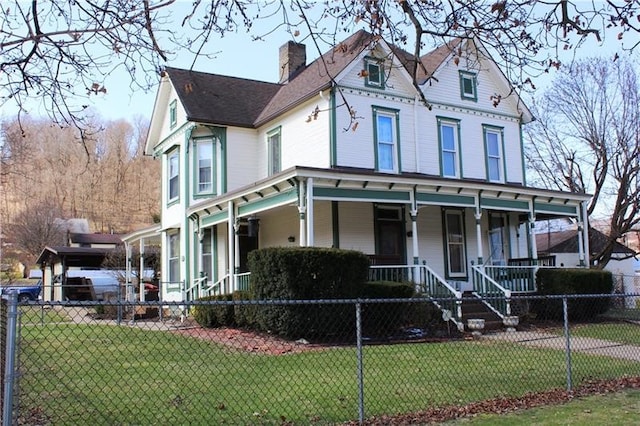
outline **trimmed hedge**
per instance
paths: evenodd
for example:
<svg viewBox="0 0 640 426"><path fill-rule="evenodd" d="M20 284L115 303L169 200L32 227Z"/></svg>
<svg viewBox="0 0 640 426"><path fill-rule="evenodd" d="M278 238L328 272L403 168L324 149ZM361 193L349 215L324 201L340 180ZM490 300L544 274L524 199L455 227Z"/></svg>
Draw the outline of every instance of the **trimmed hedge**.
<svg viewBox="0 0 640 426"><path fill-rule="evenodd" d="M274 247L255 250L249 253L248 264L251 274L252 295L256 299L310 300L358 298L361 294L368 275L369 258L361 252L339 249L300 247L293 248ZM338 304L325 304L307 305L268 305L260 309L256 319L258 329L290 338L353 334L354 315L353 306Z"/></svg>
<svg viewBox="0 0 640 426"><path fill-rule="evenodd" d="M386 335L390 332L395 331L408 324L412 316L412 312L415 308L415 304L407 303L382 302L365 304L362 310L362 327L364 336L377 336ZM365 284L361 297L367 299L380 299L411 298L415 293L415 289L413 283L401 283L389 281L372 281Z"/></svg>
<svg viewBox="0 0 640 426"><path fill-rule="evenodd" d="M539 295L575 295L598 294L611 294L613 290L613 277L611 272L602 270L567 268L542 268L537 271L536 280ZM579 321L587 321L594 320L599 315L607 311L610 303L610 298L568 298L568 312L570 320ZM538 319L563 320L562 300L536 300L532 305L532 309Z"/></svg>
<svg viewBox="0 0 640 426"><path fill-rule="evenodd" d="M200 326L208 328L214 328L224 326L235 326L234 305L230 304L204 304L193 306L192 311L194 319ZM216 296L211 296L198 299L200 301L232 301L232 295L218 295Z"/></svg>

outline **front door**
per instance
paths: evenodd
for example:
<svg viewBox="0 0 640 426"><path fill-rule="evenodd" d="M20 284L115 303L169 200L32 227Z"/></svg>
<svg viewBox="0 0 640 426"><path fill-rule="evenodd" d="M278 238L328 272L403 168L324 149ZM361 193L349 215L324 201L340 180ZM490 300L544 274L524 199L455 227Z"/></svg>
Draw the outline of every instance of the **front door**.
<svg viewBox="0 0 640 426"><path fill-rule="evenodd" d="M375 227L376 263L380 265L402 265L406 264L406 258L404 212L404 207L400 206L376 206L375 211Z"/></svg>

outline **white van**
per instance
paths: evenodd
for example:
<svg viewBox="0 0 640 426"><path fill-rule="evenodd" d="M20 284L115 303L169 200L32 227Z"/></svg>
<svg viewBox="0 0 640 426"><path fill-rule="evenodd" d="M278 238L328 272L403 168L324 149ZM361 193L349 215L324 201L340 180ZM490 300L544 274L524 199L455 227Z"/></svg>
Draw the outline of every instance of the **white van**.
<svg viewBox="0 0 640 426"><path fill-rule="evenodd" d="M118 272L106 270L67 270L67 278L70 278L76 281L80 278L83 284L84 285L92 287L93 291L91 296L95 296L95 300L106 300L113 297L117 297L120 285ZM61 276L57 276L54 282L61 283Z"/></svg>

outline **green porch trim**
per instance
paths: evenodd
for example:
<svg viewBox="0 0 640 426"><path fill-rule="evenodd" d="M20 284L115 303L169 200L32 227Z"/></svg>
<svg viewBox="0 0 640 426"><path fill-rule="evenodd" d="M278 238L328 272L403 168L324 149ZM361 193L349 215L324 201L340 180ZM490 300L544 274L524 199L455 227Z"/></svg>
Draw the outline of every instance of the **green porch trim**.
<svg viewBox="0 0 640 426"><path fill-rule="evenodd" d="M293 188L288 190L267 198L258 199L254 201L250 201L249 203L238 206L238 216L242 216L254 213L259 211L289 203L297 203L298 197L296 189Z"/></svg>
<svg viewBox="0 0 640 426"><path fill-rule="evenodd" d="M339 203L336 201L332 201L331 204L332 226L333 246L335 248L340 248L339 217Z"/></svg>
<svg viewBox="0 0 640 426"><path fill-rule="evenodd" d="M482 208L497 208L510 210L514 210L526 212L529 210L529 203L526 201L510 200L504 199L500 199L481 197L480 200L480 204Z"/></svg>
<svg viewBox="0 0 640 426"><path fill-rule="evenodd" d="M570 215L574 216L578 216L578 210L576 206L566 205L562 205L546 203L535 201L534 204L534 209L536 213L557 213Z"/></svg>
<svg viewBox="0 0 640 426"><path fill-rule="evenodd" d="M475 199L473 196L469 196L450 194L424 193L416 192L416 198L417 204L431 204L435 205L446 204L468 207L475 207Z"/></svg>
<svg viewBox="0 0 640 426"><path fill-rule="evenodd" d="M228 219L228 212L225 210L208 215L209 216L202 216L201 221L202 227L205 227L218 224L219 223L226 222Z"/></svg>
<svg viewBox="0 0 640 426"><path fill-rule="evenodd" d="M401 201L409 203L411 199L409 191L401 191L372 190L360 189L336 188L316 187L318 188L314 188L314 199L324 198L333 199L347 199L366 200L389 201Z"/></svg>

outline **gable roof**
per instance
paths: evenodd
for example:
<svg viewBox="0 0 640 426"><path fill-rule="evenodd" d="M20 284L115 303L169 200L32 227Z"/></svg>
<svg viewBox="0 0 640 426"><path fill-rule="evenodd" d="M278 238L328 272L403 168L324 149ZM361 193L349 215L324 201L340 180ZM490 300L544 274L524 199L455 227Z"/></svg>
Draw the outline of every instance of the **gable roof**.
<svg viewBox="0 0 640 426"><path fill-rule="evenodd" d="M185 110L188 121L252 128L256 128L275 118L279 115L312 98L332 86L335 78L366 50L373 48L378 42L385 43L382 39L364 30L359 30L306 66L285 84L279 84L167 67L163 75L168 76ZM433 74L464 40L457 38L419 57L422 65L417 67L415 81L419 85L427 81ZM412 54L396 46L385 44L411 76L415 59Z"/></svg>
<svg viewBox="0 0 640 426"><path fill-rule="evenodd" d="M551 253L578 253L578 229L535 234L536 242L538 252ZM604 246L607 240L607 236L594 228L589 227L589 245L591 252L599 252ZM634 250L616 241L614 244L613 253L619 254L632 255L637 254Z"/></svg>
<svg viewBox="0 0 640 426"><path fill-rule="evenodd" d="M227 125L241 127L253 127L258 116L282 86L277 84L200 72L168 67L165 70L170 79L189 120L203 123Z"/></svg>

